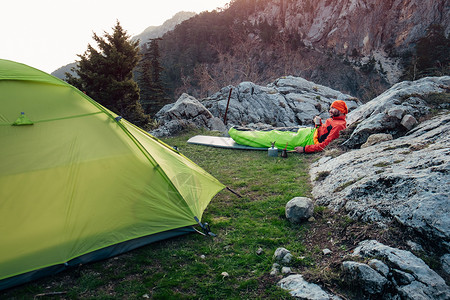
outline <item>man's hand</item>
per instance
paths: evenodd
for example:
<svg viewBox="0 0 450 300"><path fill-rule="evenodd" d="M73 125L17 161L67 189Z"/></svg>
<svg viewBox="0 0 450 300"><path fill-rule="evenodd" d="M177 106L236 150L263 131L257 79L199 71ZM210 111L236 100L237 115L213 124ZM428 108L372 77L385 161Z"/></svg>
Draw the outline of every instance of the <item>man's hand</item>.
<svg viewBox="0 0 450 300"><path fill-rule="evenodd" d="M304 147L295 147L294 150L299 153L303 153L304 151L304 149L303 151Z"/></svg>

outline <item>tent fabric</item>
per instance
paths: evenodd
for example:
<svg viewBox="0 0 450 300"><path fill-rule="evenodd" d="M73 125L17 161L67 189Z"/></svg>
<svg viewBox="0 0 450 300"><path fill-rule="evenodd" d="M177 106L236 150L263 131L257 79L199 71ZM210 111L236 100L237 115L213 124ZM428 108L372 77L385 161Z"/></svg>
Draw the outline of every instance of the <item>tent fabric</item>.
<svg viewBox="0 0 450 300"><path fill-rule="evenodd" d="M116 122L117 115L102 106L74 87L46 73L22 64L4 60L0 61L0 159L0 286L10 278L58 265L63 265L76 258L114 245L196 224L195 217L201 219L203 212L210 201L224 186L216 179L180 153L124 119ZM23 112L34 125L22 126L12 125Z"/></svg>
<svg viewBox="0 0 450 300"><path fill-rule="evenodd" d="M91 262L115 256L125 252L130 251L142 246L165 239L171 238L190 233L196 232L191 225L189 226L146 236L117 244L91 252L73 259L62 264L54 265L8 278L0 281L0 291L23 283L28 282L47 276L61 272L70 268Z"/></svg>

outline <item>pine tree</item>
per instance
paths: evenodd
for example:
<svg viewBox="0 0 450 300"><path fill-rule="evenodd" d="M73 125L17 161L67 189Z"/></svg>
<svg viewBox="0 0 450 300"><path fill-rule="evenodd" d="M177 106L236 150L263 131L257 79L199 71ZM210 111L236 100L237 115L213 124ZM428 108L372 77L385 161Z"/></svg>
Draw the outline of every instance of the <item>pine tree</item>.
<svg viewBox="0 0 450 300"><path fill-rule="evenodd" d="M96 101L119 115L141 127L146 127L151 120L144 112L139 102L139 90L137 84L133 79L133 70L139 62L139 41L131 41L126 32L117 21L112 34L105 33L103 38L94 33L93 38L97 44L99 51L89 44L86 52L82 55L77 55L80 59L74 69L78 76L77 78L66 72L66 81L84 92Z"/></svg>
<svg viewBox="0 0 450 300"><path fill-rule="evenodd" d="M145 48L143 58L141 62L141 75L139 79L139 83L141 94L141 103L146 113L153 115L157 113L169 100L164 90L164 86L161 77L161 73L163 69L160 64L160 54L158 42L160 38L150 39L150 43L148 48Z"/></svg>

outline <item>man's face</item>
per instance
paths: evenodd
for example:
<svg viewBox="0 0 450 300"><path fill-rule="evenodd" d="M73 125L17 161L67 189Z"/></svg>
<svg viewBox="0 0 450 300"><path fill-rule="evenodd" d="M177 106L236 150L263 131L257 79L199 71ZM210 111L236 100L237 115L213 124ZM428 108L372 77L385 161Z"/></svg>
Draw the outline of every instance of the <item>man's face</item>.
<svg viewBox="0 0 450 300"><path fill-rule="evenodd" d="M331 117L336 117L340 115L341 114L339 110L333 107L330 107L329 112Z"/></svg>

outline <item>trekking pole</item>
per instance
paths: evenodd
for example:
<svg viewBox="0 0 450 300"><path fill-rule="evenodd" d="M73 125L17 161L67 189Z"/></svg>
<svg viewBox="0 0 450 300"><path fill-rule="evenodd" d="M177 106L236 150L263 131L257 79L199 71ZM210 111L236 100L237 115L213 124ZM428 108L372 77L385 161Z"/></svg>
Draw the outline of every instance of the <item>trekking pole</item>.
<svg viewBox="0 0 450 300"><path fill-rule="evenodd" d="M230 88L228 99L225 113L224 118L224 123L226 126L227 122L227 113L228 109L231 96L232 90L232 88Z"/></svg>

